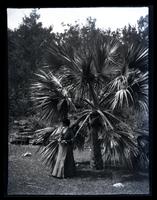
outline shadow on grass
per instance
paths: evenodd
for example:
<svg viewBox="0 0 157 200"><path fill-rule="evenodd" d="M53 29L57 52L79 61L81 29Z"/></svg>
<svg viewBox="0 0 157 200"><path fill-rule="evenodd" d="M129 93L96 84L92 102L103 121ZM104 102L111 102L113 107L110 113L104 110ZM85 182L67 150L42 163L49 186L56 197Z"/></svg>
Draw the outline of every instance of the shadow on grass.
<svg viewBox="0 0 157 200"><path fill-rule="evenodd" d="M137 173L135 174L124 175L121 177L121 181L123 182L138 181L139 181L139 182L144 180L149 179L149 175L147 174L141 174Z"/></svg>
<svg viewBox="0 0 157 200"><path fill-rule="evenodd" d="M103 170L96 171L88 169L89 170L85 169L81 169L83 170L77 170L76 175L75 177L82 178L89 178L93 179L100 178L106 178L111 179L112 177L112 173L110 172L105 172L104 170L102 171Z"/></svg>
<svg viewBox="0 0 157 200"><path fill-rule="evenodd" d="M84 161L86 162L80 162L76 163L77 168L76 175L77 178L83 178L100 179L115 179L115 178L122 182L137 181L142 181L148 179L149 179L149 173L146 173L142 174L137 172L135 173L128 170L112 168L113 167L107 168L109 167L102 169L104 170L100 170L92 169L90 167L90 162L88 161Z"/></svg>
<svg viewBox="0 0 157 200"><path fill-rule="evenodd" d="M76 164L77 168L76 175L75 177L82 178L92 178L90 179L95 178L93 179L98 178L112 178L112 172L108 170L102 169L104 170L98 170L90 168L90 162L88 161L84 161L86 162L80 162Z"/></svg>

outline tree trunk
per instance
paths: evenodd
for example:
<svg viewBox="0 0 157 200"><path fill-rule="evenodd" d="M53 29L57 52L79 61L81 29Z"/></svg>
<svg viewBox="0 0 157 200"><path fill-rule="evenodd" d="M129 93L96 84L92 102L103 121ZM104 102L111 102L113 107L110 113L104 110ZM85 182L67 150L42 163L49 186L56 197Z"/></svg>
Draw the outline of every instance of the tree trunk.
<svg viewBox="0 0 157 200"><path fill-rule="evenodd" d="M98 131L95 129L94 128L91 132L91 153L90 166L91 168L99 170L103 169L103 163L101 151L101 147L100 142L98 138Z"/></svg>
<svg viewBox="0 0 157 200"><path fill-rule="evenodd" d="M100 127L95 124L95 126L92 122L91 127L91 155L90 164L91 168L96 169L98 170L103 169L103 163L101 151L101 147L100 142L98 138L98 134L99 130ZM94 89L94 85L93 84L89 84L90 93L92 98L92 100L94 104L96 110L99 107L98 100L97 96ZM97 116L97 113L94 114L94 111L93 113L93 117L96 114Z"/></svg>

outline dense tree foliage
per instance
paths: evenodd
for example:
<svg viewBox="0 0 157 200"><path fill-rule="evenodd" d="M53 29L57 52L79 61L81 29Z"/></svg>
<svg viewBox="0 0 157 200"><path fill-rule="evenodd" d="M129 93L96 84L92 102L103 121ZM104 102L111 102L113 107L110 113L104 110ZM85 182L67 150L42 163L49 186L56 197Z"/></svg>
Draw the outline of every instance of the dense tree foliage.
<svg viewBox="0 0 157 200"><path fill-rule="evenodd" d="M15 117L29 115L30 113L30 109L31 103L29 97L29 87L33 77L33 74L37 69L45 64L45 59L46 53L45 49L42 45L43 41L52 36L53 38L53 34L51 34L52 28L43 28L41 23L38 23L39 16L34 9L30 15L30 17L23 18L23 22L18 28L13 31L9 29L8 32L8 63L9 97L9 109L10 115Z"/></svg>

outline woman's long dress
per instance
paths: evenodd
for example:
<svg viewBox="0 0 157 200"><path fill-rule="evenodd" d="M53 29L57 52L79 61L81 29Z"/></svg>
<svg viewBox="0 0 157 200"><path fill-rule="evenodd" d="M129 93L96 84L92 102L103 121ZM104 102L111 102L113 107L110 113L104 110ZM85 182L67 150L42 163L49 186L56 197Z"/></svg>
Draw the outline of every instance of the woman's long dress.
<svg viewBox="0 0 157 200"><path fill-rule="evenodd" d="M75 165L73 153L73 145L71 141L73 134L72 130L68 129L66 131L63 136L62 134L61 141L59 143L58 154L57 152L56 162L55 160L54 168L52 170L52 176L56 177L61 178L71 177L74 176L75 172ZM64 141L66 142L63 142Z"/></svg>

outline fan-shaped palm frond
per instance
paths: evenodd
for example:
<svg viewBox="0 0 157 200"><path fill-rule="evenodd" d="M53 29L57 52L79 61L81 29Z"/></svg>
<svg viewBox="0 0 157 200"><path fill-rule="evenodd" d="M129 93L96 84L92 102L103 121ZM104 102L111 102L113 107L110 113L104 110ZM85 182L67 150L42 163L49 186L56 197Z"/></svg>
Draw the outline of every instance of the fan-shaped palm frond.
<svg viewBox="0 0 157 200"><path fill-rule="evenodd" d="M126 166L126 164L129 168L133 168L133 158L138 156L139 153L137 143L135 139L132 134L127 132L128 131L122 131L114 129L107 132L106 131L104 135L103 133L103 141L102 139L103 147L103 152L102 152L104 159L104 161L106 165L108 164L116 166L121 165Z"/></svg>
<svg viewBox="0 0 157 200"><path fill-rule="evenodd" d="M119 54L118 49L120 46L120 42L117 40L113 38L109 40L107 40L107 45L106 49L107 53L107 57L108 61L109 61L114 64L117 65L121 64L117 61L119 61Z"/></svg>
<svg viewBox="0 0 157 200"><path fill-rule="evenodd" d="M54 130L54 128L52 127L47 127L45 128L36 130L35 133L37 137L37 141L36 139L37 143L40 143L45 144L48 140L50 136Z"/></svg>
<svg viewBox="0 0 157 200"><path fill-rule="evenodd" d="M37 75L36 73L37 79L36 83L33 83L31 89L31 98L33 101L36 109L40 110L41 116L41 120L46 120L50 122L52 122L56 120L57 119L58 120L67 116L69 108L75 108L74 104L72 103L71 99L68 95L67 89L63 87L60 82L60 79L53 75L51 71L47 71L41 70L40 71Z"/></svg>
<svg viewBox="0 0 157 200"><path fill-rule="evenodd" d="M128 81L129 83L129 88L133 95L136 108L139 110L140 109L145 111L148 112L148 72L142 73L139 72L141 71L136 71L134 74L134 80L131 80L131 77Z"/></svg>
<svg viewBox="0 0 157 200"><path fill-rule="evenodd" d="M52 170L55 164L57 158L57 154L59 145L58 140L52 140L47 146L43 147L41 151L40 150L41 159L45 165L46 165Z"/></svg>
<svg viewBox="0 0 157 200"><path fill-rule="evenodd" d="M110 93L115 92L113 91L117 90L115 91L127 88L128 84L127 78L129 77L122 75L121 75L117 77L111 81L108 85L108 89Z"/></svg>
<svg viewBox="0 0 157 200"><path fill-rule="evenodd" d="M59 139L62 133L63 127L59 126L57 127L49 127L42 129L36 131L37 137L37 143L41 143L41 141L43 145L39 147L40 148L36 151L39 152L41 154L41 158L44 163L45 164L52 169L53 169L53 165L55 162L57 154L59 142Z"/></svg>
<svg viewBox="0 0 157 200"><path fill-rule="evenodd" d="M95 40L94 44L92 54L94 62L94 70L98 77L99 75L100 79L106 80L106 75L108 75L116 71L118 66L120 65L119 58L119 52L118 50L120 46L120 42L115 39L111 38L100 37L100 36Z"/></svg>
<svg viewBox="0 0 157 200"><path fill-rule="evenodd" d="M109 83L108 91L114 94L111 101L111 106L113 110L117 107L122 107L124 104L128 106L131 105L138 105L138 109L139 108L146 110L147 110L148 104L148 73L146 70L146 66L148 65L148 49L143 47L140 45L135 45L133 44L128 47L127 47L125 52L124 54L125 62L122 69L121 74L121 75L117 77ZM146 71L146 72L143 73L142 71Z"/></svg>
<svg viewBox="0 0 157 200"><path fill-rule="evenodd" d="M131 94L128 89L121 89L115 93L115 96L112 102L112 105L111 106L113 110L114 110L117 105L120 105L121 109L123 106L125 102L128 108L129 104L129 100L130 98L133 103L133 98Z"/></svg>
<svg viewBox="0 0 157 200"><path fill-rule="evenodd" d="M136 69L134 70L138 69L143 72L146 72L148 69L148 48L146 47L144 47L140 44L132 44L128 46L127 47L124 53L125 61L125 66L126 64L129 69Z"/></svg>
<svg viewBox="0 0 157 200"><path fill-rule="evenodd" d="M64 44L64 42L62 45L55 41L52 41L48 46L47 44L47 49L50 54L52 54L53 57L58 60L59 59L60 59L60 63L63 64L60 66L67 66L72 70L80 71L78 70L80 70L76 64L74 60L74 52L76 51L72 50L68 51L70 50L68 49L73 47L69 47L68 44ZM54 60L50 60L51 63L49 64L53 64L53 61ZM62 67L58 68L61 69L62 69Z"/></svg>
<svg viewBox="0 0 157 200"><path fill-rule="evenodd" d="M45 127L47 128L40 129L35 132L37 136L37 142L45 144L50 138L54 140L59 138L60 132L59 132L57 127Z"/></svg>
<svg viewBox="0 0 157 200"><path fill-rule="evenodd" d="M74 61L78 67L80 69L78 70L77 70L69 68L69 66L64 66L62 70L61 71L61 76L60 74L61 81L63 84L63 85L67 87L68 91L72 94L74 98L78 101L82 99L86 98L90 99L91 90L91 86L96 92L99 88L100 84L101 84L99 79L97 79L96 75L93 73L92 68L92 59L91 55L90 55L86 57L81 56L83 57L77 55L77 56L74 57Z"/></svg>
<svg viewBox="0 0 157 200"><path fill-rule="evenodd" d="M114 80L110 82L108 89L111 94L111 107L113 110L117 107L118 107L122 108L124 104L127 106L135 105L147 111L148 109L148 72L144 73L145 74L142 73L138 70L134 70L129 72L124 76L125 75L121 75L115 78Z"/></svg>
<svg viewBox="0 0 157 200"><path fill-rule="evenodd" d="M53 140L57 140L59 137L59 132L57 132L57 128L51 127L47 127L45 128L36 130L35 132L36 136L36 144L40 144L42 145L38 147L40 148L36 151L39 151L41 148L49 143L51 138L53 137Z"/></svg>

